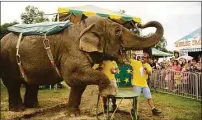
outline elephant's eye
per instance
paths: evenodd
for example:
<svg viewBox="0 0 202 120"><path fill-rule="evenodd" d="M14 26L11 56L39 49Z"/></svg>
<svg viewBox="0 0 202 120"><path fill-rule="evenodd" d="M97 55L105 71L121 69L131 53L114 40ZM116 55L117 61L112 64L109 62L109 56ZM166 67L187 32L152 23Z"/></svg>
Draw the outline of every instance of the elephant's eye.
<svg viewBox="0 0 202 120"><path fill-rule="evenodd" d="M120 37L121 35L121 29L120 28L116 28L115 31L115 35Z"/></svg>

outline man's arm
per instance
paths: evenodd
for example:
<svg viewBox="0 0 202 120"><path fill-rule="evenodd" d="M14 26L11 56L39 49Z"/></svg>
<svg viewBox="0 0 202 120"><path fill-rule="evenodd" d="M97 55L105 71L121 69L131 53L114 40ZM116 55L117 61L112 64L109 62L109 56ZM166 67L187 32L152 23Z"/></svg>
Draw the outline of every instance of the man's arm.
<svg viewBox="0 0 202 120"><path fill-rule="evenodd" d="M151 75L152 71L152 69L150 65L147 65L147 66L143 64L143 67L146 73L146 74Z"/></svg>

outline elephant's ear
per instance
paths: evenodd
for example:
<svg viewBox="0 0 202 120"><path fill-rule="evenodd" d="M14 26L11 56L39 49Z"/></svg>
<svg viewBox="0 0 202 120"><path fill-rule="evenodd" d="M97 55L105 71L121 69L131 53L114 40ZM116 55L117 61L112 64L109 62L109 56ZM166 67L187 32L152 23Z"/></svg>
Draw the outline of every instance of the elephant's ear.
<svg viewBox="0 0 202 120"><path fill-rule="evenodd" d="M103 51L101 40L101 36L99 35L95 32L92 32L90 29L96 24L92 24L86 28L81 32L80 37L79 49L87 52L98 52L102 53Z"/></svg>

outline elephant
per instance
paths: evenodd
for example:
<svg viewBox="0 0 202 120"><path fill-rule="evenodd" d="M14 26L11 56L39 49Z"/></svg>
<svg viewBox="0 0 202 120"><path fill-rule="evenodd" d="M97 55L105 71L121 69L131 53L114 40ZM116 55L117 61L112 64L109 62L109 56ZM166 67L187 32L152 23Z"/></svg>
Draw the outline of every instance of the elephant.
<svg viewBox="0 0 202 120"><path fill-rule="evenodd" d="M156 27L156 32L150 36L143 37L135 34L125 27L107 18L96 16L92 16L76 24L72 25L60 32L52 35L48 35L46 39L49 39L52 54L61 77L60 77L52 66L45 49L43 45L44 36L34 35L23 36L20 45L19 53L21 57L21 61L24 72L27 77L27 80L23 79L16 61L16 46L19 35L12 32L4 36L1 40L1 56L0 60L1 70L1 76L3 83L7 88L9 99L9 111L22 111L26 108L31 108L39 106L38 97L38 88L40 84L53 84L63 80L65 81L67 85L71 87L69 98L67 105L75 115L79 114L79 106L81 101L81 97L87 85L98 85L100 91L103 95L114 95L113 88L108 87L110 82L106 75L98 70L92 69L92 66L96 63L102 62L104 60L114 60L120 63L123 63L124 55L127 50L140 50L154 46L162 37L164 32L163 27L158 21L151 21L145 24L138 24L139 28ZM25 84L26 92L25 90L24 103L20 94L20 88L21 84ZM105 91L109 88L111 90Z"/></svg>

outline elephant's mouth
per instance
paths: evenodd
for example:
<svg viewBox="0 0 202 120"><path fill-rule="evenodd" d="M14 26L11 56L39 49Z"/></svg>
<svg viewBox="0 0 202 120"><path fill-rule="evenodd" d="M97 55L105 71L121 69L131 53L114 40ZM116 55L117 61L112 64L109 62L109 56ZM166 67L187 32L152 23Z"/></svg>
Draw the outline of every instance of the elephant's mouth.
<svg viewBox="0 0 202 120"><path fill-rule="evenodd" d="M122 49L120 49L118 55L118 57L116 61L121 64L123 64L127 62L129 62L129 60L126 54L127 51Z"/></svg>

